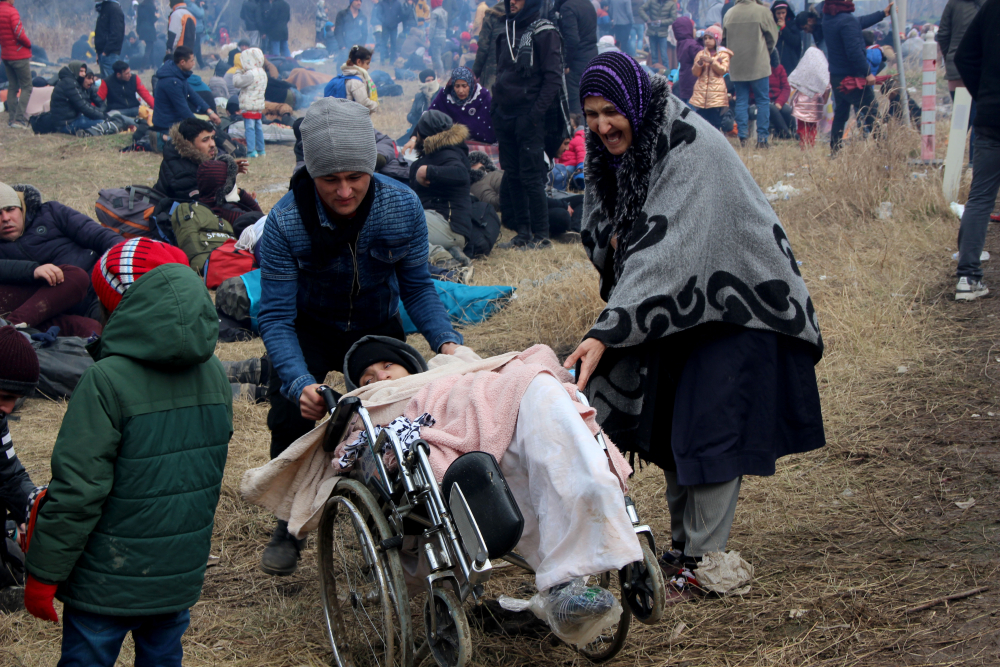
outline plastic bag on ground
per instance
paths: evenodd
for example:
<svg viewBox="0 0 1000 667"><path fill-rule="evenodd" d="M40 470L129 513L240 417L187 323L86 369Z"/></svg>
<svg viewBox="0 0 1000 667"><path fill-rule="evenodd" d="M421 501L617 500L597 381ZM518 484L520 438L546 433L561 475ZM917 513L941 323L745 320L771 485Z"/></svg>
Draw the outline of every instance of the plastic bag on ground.
<svg viewBox="0 0 1000 667"><path fill-rule="evenodd" d="M530 610L537 617L546 623L559 638L572 645L582 646L590 643L619 620L622 612L621 604L610 591L595 585L587 585L587 578L576 578L559 590L548 590L537 593L529 600L521 600L504 595L498 598L499 604L509 611L519 611Z"/></svg>
<svg viewBox="0 0 1000 667"><path fill-rule="evenodd" d="M740 552L736 551L726 552L711 552L704 555L699 565L696 572L699 585L706 590L723 595L742 595L748 593L754 572L754 567L740 556Z"/></svg>

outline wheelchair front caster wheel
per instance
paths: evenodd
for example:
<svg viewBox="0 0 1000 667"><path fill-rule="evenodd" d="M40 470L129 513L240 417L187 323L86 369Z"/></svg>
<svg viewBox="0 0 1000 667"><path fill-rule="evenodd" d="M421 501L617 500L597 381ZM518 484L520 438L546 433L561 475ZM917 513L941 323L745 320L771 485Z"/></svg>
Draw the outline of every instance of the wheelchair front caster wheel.
<svg viewBox="0 0 1000 667"><path fill-rule="evenodd" d="M577 651L593 663L603 663L616 656L624 646L632 620L632 613L621 585L627 568L620 571L604 573L598 577L597 584L603 588L610 591L621 600L622 612L617 622L603 631L601 635L585 646L577 646Z"/></svg>
<svg viewBox="0 0 1000 667"><path fill-rule="evenodd" d="M469 626L463 606L453 591L442 588L434 588L433 593L424 603L424 622L428 645L438 667L463 667L471 655L471 639ZM431 613L435 615L436 633L431 637Z"/></svg>
<svg viewBox="0 0 1000 667"><path fill-rule="evenodd" d="M626 568L629 585L622 596L636 619L643 624L651 625L659 622L663 615L665 606L665 585L662 572L656 558L646 540L640 539L644 560L640 563L633 563Z"/></svg>

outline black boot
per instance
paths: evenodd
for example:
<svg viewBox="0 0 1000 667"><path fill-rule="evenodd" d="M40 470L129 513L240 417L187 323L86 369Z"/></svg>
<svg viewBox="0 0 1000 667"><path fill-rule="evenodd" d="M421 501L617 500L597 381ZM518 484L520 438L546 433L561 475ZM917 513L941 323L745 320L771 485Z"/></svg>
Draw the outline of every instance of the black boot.
<svg viewBox="0 0 1000 667"><path fill-rule="evenodd" d="M306 539L295 539L287 530L287 522L279 520L268 544L263 553L259 569L270 575L281 576L292 575L296 570L301 554L301 550L305 548Z"/></svg>

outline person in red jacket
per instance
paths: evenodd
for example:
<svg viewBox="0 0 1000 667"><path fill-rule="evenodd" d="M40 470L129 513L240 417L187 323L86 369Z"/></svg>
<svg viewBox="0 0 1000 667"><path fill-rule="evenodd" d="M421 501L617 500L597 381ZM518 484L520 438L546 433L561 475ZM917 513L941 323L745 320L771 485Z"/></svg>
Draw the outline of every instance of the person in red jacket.
<svg viewBox="0 0 1000 667"><path fill-rule="evenodd" d="M138 116L140 103L139 98L151 108L154 108L154 97L142 83L138 75L133 73L128 63L121 60L112 65L113 76L107 79L103 79L97 92L99 99L106 101L108 111L117 110L125 117L133 121Z"/></svg>
<svg viewBox="0 0 1000 667"><path fill-rule="evenodd" d="M792 116L792 109L789 101L791 92L786 71L783 66L780 64L773 68L769 80L770 114L771 121L770 125L771 135L777 138L786 139L796 138L796 134L793 129L796 125ZM751 105L756 103L751 94Z"/></svg>
<svg viewBox="0 0 1000 667"><path fill-rule="evenodd" d="M30 69L31 43L25 32L19 13L15 7L13 0L0 0L0 54L9 84L7 102L10 128L28 129L26 110L32 91L32 78ZM13 96L19 90L19 96Z"/></svg>
<svg viewBox="0 0 1000 667"><path fill-rule="evenodd" d="M584 162L586 154L585 141L585 128L581 125L579 114L571 114L570 119L575 129L567 149L557 158L556 163L575 167Z"/></svg>

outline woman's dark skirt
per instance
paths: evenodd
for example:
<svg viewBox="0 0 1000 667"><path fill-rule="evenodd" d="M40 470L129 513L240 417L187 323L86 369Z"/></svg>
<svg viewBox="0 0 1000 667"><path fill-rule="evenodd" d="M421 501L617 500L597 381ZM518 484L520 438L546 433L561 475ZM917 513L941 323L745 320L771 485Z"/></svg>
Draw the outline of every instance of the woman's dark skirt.
<svg viewBox="0 0 1000 667"><path fill-rule="evenodd" d="M642 389L642 409L636 416L613 411L601 425L622 451L634 453L641 459L677 473L679 485L723 483L741 475L769 476L775 473L775 461L782 456L814 450L826 444L815 372L816 348L801 340L770 331L761 331L723 323L706 323L656 341L628 348L608 348L595 374L607 375L616 363L629 356L639 355L646 374Z"/></svg>

